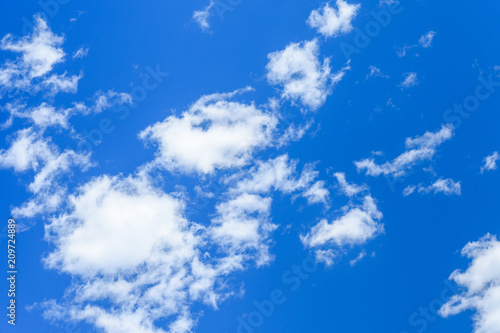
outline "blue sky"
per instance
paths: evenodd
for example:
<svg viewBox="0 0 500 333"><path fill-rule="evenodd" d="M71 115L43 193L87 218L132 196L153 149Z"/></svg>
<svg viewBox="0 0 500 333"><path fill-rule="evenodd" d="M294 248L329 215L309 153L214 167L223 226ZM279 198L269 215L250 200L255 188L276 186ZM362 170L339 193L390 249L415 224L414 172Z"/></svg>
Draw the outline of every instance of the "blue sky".
<svg viewBox="0 0 500 333"><path fill-rule="evenodd" d="M0 163L2 232L0 242L5 250L8 218L17 222L17 314L15 328L2 317L0 332L158 332L398 332L460 332L500 333L500 230L497 213L500 139L500 54L498 2L364 1L328 1L274 2L237 0L86 2L54 0L1 3L0 84L1 132ZM0 299L6 312L8 283L4 280Z"/></svg>

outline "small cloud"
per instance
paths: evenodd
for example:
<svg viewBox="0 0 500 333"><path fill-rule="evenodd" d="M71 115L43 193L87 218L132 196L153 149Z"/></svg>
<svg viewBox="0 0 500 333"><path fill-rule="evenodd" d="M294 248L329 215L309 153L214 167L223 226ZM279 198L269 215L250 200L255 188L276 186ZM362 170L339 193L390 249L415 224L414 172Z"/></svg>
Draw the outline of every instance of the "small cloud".
<svg viewBox="0 0 500 333"><path fill-rule="evenodd" d="M310 110L316 110L324 104L327 98L332 92L333 86L339 82L350 68L349 61L344 67L338 71L333 73L330 67L330 58L325 58L321 59L319 48L319 43L317 39L312 40L299 43L291 43L283 50L270 53L268 56L269 61L266 67L267 73L266 78L271 85L277 85L282 87L281 98L290 100L293 103L299 102L304 106Z"/></svg>
<svg viewBox="0 0 500 333"><path fill-rule="evenodd" d="M349 262L351 266L353 266L360 261L366 256L366 252L363 250L357 257Z"/></svg>
<svg viewBox="0 0 500 333"><path fill-rule="evenodd" d="M401 82L400 86L402 89L406 89L411 87L414 86L418 85L417 74L418 73L412 72L404 74L405 78L403 82Z"/></svg>
<svg viewBox="0 0 500 333"><path fill-rule="evenodd" d="M193 18L198 24L202 30L203 32L207 32L210 28L210 24L207 19L213 15L212 10L212 9L214 5L214 1L211 1L209 5L204 8L203 10L195 11L193 14Z"/></svg>
<svg viewBox="0 0 500 333"><path fill-rule="evenodd" d="M389 5L397 4L400 2L396 0L380 0L379 5L380 6L384 6L384 5L388 6Z"/></svg>
<svg viewBox="0 0 500 333"><path fill-rule="evenodd" d="M448 196L451 195L461 195L461 182L456 182L449 178L445 179L440 178L435 182L429 186L419 185L418 192L422 194L425 194L433 192L435 194L442 193Z"/></svg>
<svg viewBox="0 0 500 333"><path fill-rule="evenodd" d="M397 56L401 58L406 56L406 53L408 49L412 48L412 46L405 46L407 45L404 46L400 48L396 51Z"/></svg>
<svg viewBox="0 0 500 333"><path fill-rule="evenodd" d="M81 16L84 14L86 14L86 12L84 11L80 11L79 9L78 14L77 16L70 19L69 21L72 22L76 22L80 17Z"/></svg>
<svg viewBox="0 0 500 333"><path fill-rule="evenodd" d="M334 264L334 260L338 255L339 254L331 249L327 249L329 250L316 250L315 253L315 258L318 263L323 263L328 267L332 266Z"/></svg>
<svg viewBox="0 0 500 333"><path fill-rule="evenodd" d="M366 79L374 77L389 78L389 76L382 73L380 69L375 66L371 65L370 67L369 65L369 72L366 76Z"/></svg>
<svg viewBox="0 0 500 333"><path fill-rule="evenodd" d="M346 178L344 173L338 172L333 175L335 176L338 182L338 186L340 190L340 192L344 194L349 197L352 197L368 189L365 185L362 186L350 183L347 182Z"/></svg>
<svg viewBox="0 0 500 333"><path fill-rule="evenodd" d="M86 56L87 56L88 52L89 52L89 48L86 48L82 47L76 51L73 55L72 58L75 59L82 58Z"/></svg>
<svg viewBox="0 0 500 333"><path fill-rule="evenodd" d="M497 169L497 165L496 163L500 158L498 151L495 151L490 155L484 158L483 160L484 164L480 169L481 173L484 173L484 171L490 171L495 170Z"/></svg>
<svg viewBox="0 0 500 333"><path fill-rule="evenodd" d="M389 98L386 103L386 106L388 106L392 108L396 109L396 105L394 103L392 98Z"/></svg>
<svg viewBox="0 0 500 333"><path fill-rule="evenodd" d="M427 48L431 46L432 45L432 41L434 37L436 34L436 32L431 30L420 38L419 41L419 46L420 44L423 48Z"/></svg>
<svg viewBox="0 0 500 333"><path fill-rule="evenodd" d="M313 10L308 18L307 23L311 28L315 28L317 32L327 37L332 37L348 33L353 30L352 21L356 16L361 4L350 4L342 0L337 0L336 5L337 9L331 7L327 2L324 7L317 10Z"/></svg>
<svg viewBox="0 0 500 333"><path fill-rule="evenodd" d="M406 56L408 50L419 47L419 46L423 48L428 48L432 46L432 42L434 37L436 34L436 32L431 30L419 38L418 44L406 45L405 43L405 45L401 47L397 47L396 52L397 56L401 58ZM420 56L418 53L414 55L418 57Z"/></svg>
<svg viewBox="0 0 500 333"><path fill-rule="evenodd" d="M438 146L452 137L454 129L452 125L448 124L449 125L443 125L439 131L433 132L427 132L421 136L407 138L405 142L405 151L400 155L391 161L388 161L382 164L376 163L374 157L354 162L358 171L359 172L364 170L367 176L368 175L376 177L382 175L391 175L394 177L399 177L403 176L414 166L420 161L431 160L436 153Z"/></svg>
<svg viewBox="0 0 500 333"><path fill-rule="evenodd" d="M403 192L403 196L405 196L405 197L410 195L415 192L416 186L412 185L410 185L406 187Z"/></svg>

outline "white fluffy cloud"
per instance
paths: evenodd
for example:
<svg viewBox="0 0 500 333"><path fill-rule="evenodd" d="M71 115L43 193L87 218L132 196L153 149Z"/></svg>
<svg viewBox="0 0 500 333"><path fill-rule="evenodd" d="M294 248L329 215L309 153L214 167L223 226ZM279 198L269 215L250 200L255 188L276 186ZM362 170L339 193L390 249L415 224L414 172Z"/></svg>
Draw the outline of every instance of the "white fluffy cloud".
<svg viewBox="0 0 500 333"><path fill-rule="evenodd" d="M68 124L67 117L68 116L67 111L63 111L57 110L51 105L45 104L47 103L42 103L40 106L33 108L29 114L29 117L33 122L36 125L43 128L51 126L60 126L64 128L68 128Z"/></svg>
<svg viewBox="0 0 500 333"><path fill-rule="evenodd" d="M81 187L77 193L69 197L70 207L68 212L57 217L46 227L46 236L56 247L45 259L46 266L73 275L73 285L68 290L71 296L66 303L59 305L53 302L46 303L46 317L68 316L75 321L86 320L108 333L129 332L166 332L154 326L155 319L168 319L170 333L190 332L196 321L189 310L193 302L205 303L214 307L227 296L221 276L242 268L239 257L234 256L211 258L205 248L207 234L203 226L190 222L183 217L184 201L165 193L152 185L148 178L131 176L125 178L101 176Z"/></svg>
<svg viewBox="0 0 500 333"><path fill-rule="evenodd" d="M313 10L308 18L307 22L311 27L316 29L318 32L326 37L336 36L342 33L344 34L350 32L353 28L351 22L355 17L361 5L359 4L350 4L342 0L337 0L336 5L337 9L330 7L329 3L327 3L321 8L317 10Z"/></svg>
<svg viewBox="0 0 500 333"><path fill-rule="evenodd" d="M15 139L11 142L11 146L6 150L4 149L0 150L0 166L4 168L12 168L16 171L19 172L25 171L29 169L38 171L40 163L46 163L55 158L55 152L49 140L43 138L37 133L31 129L24 129L17 131Z"/></svg>
<svg viewBox="0 0 500 333"><path fill-rule="evenodd" d="M65 54L61 47L63 42L63 38L52 33L46 22L38 15L35 19L35 28L32 36L25 37L15 42L12 35L7 35L1 40L0 47L3 50L7 50L19 53L22 53L22 68L28 70L28 75L32 78L41 76L51 71L54 65L63 61Z"/></svg>
<svg viewBox="0 0 500 333"><path fill-rule="evenodd" d="M184 247L184 242L191 243L193 239L188 240L182 230L187 229L187 222L181 218L182 204L174 198L158 192L143 180L131 178L120 179L103 176L84 186L78 195L69 196L73 209L70 213L60 216L49 225L48 232L57 234L57 250L50 255L46 261L50 267L60 267L65 272L82 275L111 274L130 271L152 257L155 248L172 248L174 252Z"/></svg>
<svg viewBox="0 0 500 333"><path fill-rule="evenodd" d="M258 266L270 263L273 258L269 250L271 238L271 234L278 226L273 224L269 216L270 212L272 199L259 194L241 193L237 195L230 196L228 200L217 205L216 209L217 217L212 220L213 225L210 229L212 239L217 243L221 245L225 252L232 256L237 257L254 258Z"/></svg>
<svg viewBox="0 0 500 333"><path fill-rule="evenodd" d="M477 311L474 317L474 333L498 333L500 326L500 243L495 236L488 234L476 242L468 243L462 250L462 255L473 260L465 272L457 270L451 274L450 279L454 281L461 287L465 289L461 294L453 296L440 310L440 314L445 317L457 314L469 310Z"/></svg>
<svg viewBox="0 0 500 333"><path fill-rule="evenodd" d="M314 40L300 43L290 43L284 50L271 53L268 56L269 61L266 67L267 71L267 79L270 84L282 86L281 96L294 102L300 101L305 106L313 110L318 108L325 103L327 96L331 94L332 86L341 80L349 66L345 67L337 73L331 73L330 62L330 58L324 58L322 63L319 58L319 47L318 42L315 38Z"/></svg>
<svg viewBox="0 0 500 333"><path fill-rule="evenodd" d="M60 75L54 74L47 76L56 64L64 62L65 53L62 48L63 37L54 34L48 26L46 21L39 16L35 16L35 21L34 30L32 34L16 40L13 36L9 34L2 38L0 42L0 50L22 54L15 60L7 60L0 66L0 88L3 90L10 90L14 89L23 90L30 92L36 92L43 88L49 90L49 94L53 95L59 92L76 92L78 82L81 77L80 75L75 75L68 77L65 73Z"/></svg>
<svg viewBox="0 0 500 333"><path fill-rule="evenodd" d="M330 193L328 189L327 190L325 181L315 181L303 194L303 195L307 200L310 204L315 203L324 203L326 206L327 204Z"/></svg>
<svg viewBox="0 0 500 333"><path fill-rule="evenodd" d="M436 152L437 147L449 139L453 136L453 126L449 124L447 125L443 125L439 131L435 132L427 132L422 136L418 136L414 138L407 138L405 142L406 151L402 154L390 162L386 162L383 164L377 164L373 158L365 159L354 163L359 171L366 170L366 175L374 176L378 176L382 174L387 175L393 175L395 178L403 175L418 162L432 159Z"/></svg>
<svg viewBox="0 0 500 333"><path fill-rule="evenodd" d="M322 219L319 223L312 227L310 231L305 235L301 236L302 243L308 248L318 248L320 256L324 255L324 247L334 246L340 248L347 246L362 245L384 231L383 224L379 223L382 217L382 213L378 210L374 200L371 196L368 195L363 198L363 203L359 205L349 205L343 208L344 212L341 216L331 222L326 219Z"/></svg>
<svg viewBox="0 0 500 333"><path fill-rule="evenodd" d="M481 173L484 173L484 171L489 171L496 170L497 168L497 161L500 160L500 156L498 152L496 151L490 155L484 158L483 163L484 161L484 165L480 168Z"/></svg>
<svg viewBox="0 0 500 333"><path fill-rule="evenodd" d="M145 129L139 136L143 139L159 143L157 162L169 169L177 169L184 172L196 172L206 174L211 173L215 170L240 166L246 164L253 151L271 145L272 135L278 120L271 114L259 109L255 105L229 101L233 96L239 93L250 90L250 88L231 93L207 95L201 98L179 117L172 116Z"/></svg>
<svg viewBox="0 0 500 333"><path fill-rule="evenodd" d="M382 214L378 209L375 201L371 195L367 192L367 187L348 183L345 178L345 174L341 173L335 173L334 175L337 179L339 188L341 193L349 197L350 200L348 204L342 208L340 216L336 217L333 221L329 222L328 219L323 219L311 228L308 233L300 237L302 242L305 247L314 251L317 262L323 262L329 266L333 264L335 258L340 256L341 251L346 247L351 247L364 244L369 240L374 238L379 234L384 232L383 224L379 222L382 218Z"/></svg>

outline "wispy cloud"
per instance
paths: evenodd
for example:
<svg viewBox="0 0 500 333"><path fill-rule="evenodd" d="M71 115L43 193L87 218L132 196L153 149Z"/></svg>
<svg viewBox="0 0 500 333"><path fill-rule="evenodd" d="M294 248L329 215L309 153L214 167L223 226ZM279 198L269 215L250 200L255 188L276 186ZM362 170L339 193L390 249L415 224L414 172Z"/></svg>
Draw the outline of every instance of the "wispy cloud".
<svg viewBox="0 0 500 333"><path fill-rule="evenodd" d="M408 50L420 47L424 48L428 48L432 46L432 43L434 38L437 33L436 32L431 30L425 34L420 37L417 44L407 45L397 48L396 54L401 58L406 56Z"/></svg>
<svg viewBox="0 0 500 333"><path fill-rule="evenodd" d="M75 52L74 51L72 58L75 59L82 58L86 56L87 56L88 52L89 52L89 48L83 47L82 47Z"/></svg>
<svg viewBox="0 0 500 333"><path fill-rule="evenodd" d="M375 66L371 65L370 67L369 65L369 73L366 75L366 79L372 78L374 77L389 78L389 76L384 74L383 74L381 70Z"/></svg>
<svg viewBox="0 0 500 333"><path fill-rule="evenodd" d="M362 171L365 170L366 174L371 176L390 175L398 177L403 175L419 161L431 160L435 155L437 147L449 139L453 136L453 126L448 124L441 127L441 129L435 132L426 132L423 136L419 136L412 138L407 138L405 142L406 151L393 160L382 164L377 164L373 158L370 158L355 162L358 171Z"/></svg>
<svg viewBox="0 0 500 333"><path fill-rule="evenodd" d="M433 39L436 34L436 32L431 30L420 38L419 41L419 45L420 45L424 48L426 48L431 47Z"/></svg>
<svg viewBox="0 0 500 333"><path fill-rule="evenodd" d="M442 193L448 196L453 195L461 195L461 182L456 182L449 178L447 179L440 178L433 183L426 186L422 184L419 184L418 187L411 185L405 188L402 195L407 196L411 194L416 190L421 194L435 193L434 194Z"/></svg>
<svg viewBox="0 0 500 333"><path fill-rule="evenodd" d="M414 86L418 85L417 73L413 72L408 73L404 74L405 78L404 79L400 84L401 89L407 89Z"/></svg>
<svg viewBox="0 0 500 333"><path fill-rule="evenodd" d="M213 14L212 9L214 5L214 1L212 0L211 0L208 6L207 6L202 10L194 11L193 14L193 18L197 23L202 30L202 31L207 32L210 28L210 24L208 20Z"/></svg>

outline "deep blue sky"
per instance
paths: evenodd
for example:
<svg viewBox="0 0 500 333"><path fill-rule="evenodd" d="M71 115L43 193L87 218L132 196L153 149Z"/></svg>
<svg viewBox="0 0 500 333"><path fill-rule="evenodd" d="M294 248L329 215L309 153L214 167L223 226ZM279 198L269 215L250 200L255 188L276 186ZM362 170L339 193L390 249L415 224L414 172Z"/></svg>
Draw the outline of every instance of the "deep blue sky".
<svg viewBox="0 0 500 333"><path fill-rule="evenodd" d="M305 24L310 12L322 6L322 1L269 2L244 0L221 20L216 14L209 18L210 30L204 33L192 18L193 12L209 5L205 0L191 1L129 1L125 2L69 1L54 16L44 14L53 32L65 38L66 63L55 65L56 72L83 73L76 94L62 94L55 97L55 103L68 106L74 100L89 100L97 90L112 90L130 93L134 86L140 85L148 69L158 67L169 75L123 120L111 112L71 118L71 123L77 133L96 128L103 118L110 118L115 128L92 151L92 158L98 165L85 172L76 172L67 182L71 190L96 176L133 173L137 167L153 159L157 148L138 139L138 133L150 125L185 110L202 95L253 86L256 90L242 96L241 100L262 104L280 92L266 81L267 54L283 49L290 43L319 38L320 58L331 57L331 71L338 71L350 59L350 68L318 111L303 114L286 100L281 109L300 121L314 118L314 124L302 139L287 146L255 152L255 159L272 158L284 153L299 161L299 169L307 163L315 162L320 178L333 183L332 172L344 172L350 182L367 185L383 216L385 233L359 247L347 247L341 260L328 268L322 262L296 292L281 277L292 265L301 264L310 254L298 238L323 217L331 218L347 202L345 197L333 197L329 211L279 193L273 195L272 221L282 226L273 233L271 251L276 259L268 266L232 273L228 278L236 290L244 284L245 294L231 297L219 304L218 310L198 303L193 306L194 312L203 311L194 332L236 332L238 317L256 310L252 302L266 300L274 289L283 290L287 300L254 332L416 332L422 325L410 325L410 316L440 297L449 276L455 269L466 269L470 261L459 254L463 246L489 233L500 234L498 219L499 171L479 172L484 158L500 148L500 87L456 128L454 137L440 145L432 161L417 166L392 187L385 176L373 177L358 172L353 162L371 157L374 150L385 154L375 158L381 163L391 160L404 152L405 139L436 131L446 122L444 112L474 93L480 76L487 78L500 63L499 19L500 4L496 1L402 1L403 10L358 54L346 59L340 49L341 43L352 43L357 31L326 39ZM53 248L44 238L44 224L50 215L34 219L32 228L18 235L18 323L14 329L8 326L2 312L0 332L65 332L64 324L44 320L41 309L36 306L30 311L25 308L52 299L60 300L72 277L44 267L41 261ZM12 209L30 198L26 188L32 175L5 169L0 171L2 187L0 215L6 222ZM36 1L5 2L1 1L0 37L10 33L22 35L23 17L31 21L34 14L45 12ZM427 321L425 332L445 332L464 333L473 331L472 311ZM423 194L401 195L408 185L429 184L441 177L461 181L461 195ZM202 177L165 173L164 191L175 191L175 185L185 185L191 195L197 182L209 182ZM362 30L372 19L369 12L380 10L378 1L360 1L361 7L351 25ZM436 31L431 47L416 46L407 50L406 57L397 57L396 50L404 45L417 45L419 38L429 31ZM216 198L189 217L206 226L214 213ZM417 72L418 84L405 90L400 85L408 72ZM8 136L21 127L19 122L2 133L1 148L8 149ZM54 131L54 141L62 147L76 144ZM80 59L71 59L71 55L82 46L89 49L88 55ZM370 66L377 66L386 77L367 78ZM354 266L349 264L363 249L368 255ZM3 310L7 300L5 279L0 290ZM100 332L91 326L81 323L82 332ZM2 62L12 55L2 52ZM69 20L83 12L74 23ZM28 100L36 104L40 96ZM390 98L395 106L386 105ZM3 249L6 239L0 238ZM422 170L431 166L432 172Z"/></svg>

